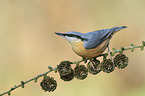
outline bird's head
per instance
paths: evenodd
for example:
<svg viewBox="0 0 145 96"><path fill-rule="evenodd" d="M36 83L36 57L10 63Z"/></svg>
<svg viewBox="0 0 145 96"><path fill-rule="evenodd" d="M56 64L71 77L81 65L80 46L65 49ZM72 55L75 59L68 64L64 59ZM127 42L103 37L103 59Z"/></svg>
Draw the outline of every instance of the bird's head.
<svg viewBox="0 0 145 96"><path fill-rule="evenodd" d="M73 42L86 41L88 39L86 38L85 38L83 33L71 31L70 32L64 33L59 33L55 32L55 34L56 34L63 37L64 38L71 43Z"/></svg>

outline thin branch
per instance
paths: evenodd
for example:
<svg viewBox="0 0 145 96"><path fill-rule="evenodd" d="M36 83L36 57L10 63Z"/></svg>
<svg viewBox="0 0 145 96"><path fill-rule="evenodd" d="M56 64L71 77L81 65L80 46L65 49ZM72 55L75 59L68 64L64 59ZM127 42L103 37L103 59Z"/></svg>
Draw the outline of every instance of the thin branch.
<svg viewBox="0 0 145 96"><path fill-rule="evenodd" d="M16 85L9 90L1 94L0 95L1 96L5 95L6 94L10 95L11 91L12 91L20 87L24 88L24 85L32 81L37 82L37 79L41 77L46 75L51 72L57 70L57 66L56 68L51 69L48 71L42 74L38 75L35 77L24 82L25 81L21 81L21 84L20 84L16 86ZM22 84L22 82L23 82L23 83Z"/></svg>
<svg viewBox="0 0 145 96"><path fill-rule="evenodd" d="M50 69L46 72L42 74L38 75L35 77L24 82L25 81L21 81L21 84L17 85L16 85L9 90L1 94L0 95L1 96L5 95L6 94L10 95L11 92L16 89L20 87L24 88L24 85L32 81L37 82L37 78L38 79L43 76L45 76L49 73L53 71L57 72L57 67L53 68L51 66L47 67ZM113 56L114 56L114 54L119 52L122 53L123 53L123 51L127 50L131 50L133 53L134 49L139 48L140 48L142 52L145 46L145 41L142 41L142 45L138 45L136 46L132 44L130 44L130 47L125 47L127 48L122 47L119 49L115 49L114 47L112 52L109 53ZM81 60L72 62L72 64L76 64L77 65L82 62L86 60L83 59ZM102 54L96 57L106 56L109 54L107 53L103 53L105 54Z"/></svg>

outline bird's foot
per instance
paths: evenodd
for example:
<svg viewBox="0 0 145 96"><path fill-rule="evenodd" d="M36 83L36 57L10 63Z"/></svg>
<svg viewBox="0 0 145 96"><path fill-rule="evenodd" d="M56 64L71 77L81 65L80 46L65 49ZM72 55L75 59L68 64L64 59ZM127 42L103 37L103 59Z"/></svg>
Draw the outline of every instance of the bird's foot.
<svg viewBox="0 0 145 96"><path fill-rule="evenodd" d="M110 52L110 49L108 45L108 51L107 52L111 61L114 63L112 56Z"/></svg>
<svg viewBox="0 0 145 96"><path fill-rule="evenodd" d="M83 60L86 64L89 58L83 58Z"/></svg>

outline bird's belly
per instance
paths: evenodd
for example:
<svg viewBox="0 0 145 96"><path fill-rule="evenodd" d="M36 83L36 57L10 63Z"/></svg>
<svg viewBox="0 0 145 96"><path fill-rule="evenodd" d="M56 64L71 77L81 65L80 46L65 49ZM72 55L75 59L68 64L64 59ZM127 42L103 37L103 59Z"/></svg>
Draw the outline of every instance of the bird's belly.
<svg viewBox="0 0 145 96"><path fill-rule="evenodd" d="M86 58L90 58L95 57L103 53L105 50L109 42L109 39L106 39L104 42L95 48L91 49L85 49L83 45L83 42L79 41L81 42L76 42L72 43L72 48L75 53L82 57Z"/></svg>

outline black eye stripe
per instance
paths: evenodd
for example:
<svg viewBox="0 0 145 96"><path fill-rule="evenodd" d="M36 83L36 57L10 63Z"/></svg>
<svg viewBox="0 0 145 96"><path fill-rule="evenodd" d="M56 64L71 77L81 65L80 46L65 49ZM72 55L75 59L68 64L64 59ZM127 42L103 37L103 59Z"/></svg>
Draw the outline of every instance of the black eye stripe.
<svg viewBox="0 0 145 96"><path fill-rule="evenodd" d="M73 34L62 34L65 36L71 37L75 37L81 39L82 41L86 40L87 42L87 38L83 38L80 36Z"/></svg>

